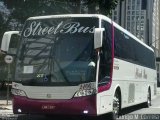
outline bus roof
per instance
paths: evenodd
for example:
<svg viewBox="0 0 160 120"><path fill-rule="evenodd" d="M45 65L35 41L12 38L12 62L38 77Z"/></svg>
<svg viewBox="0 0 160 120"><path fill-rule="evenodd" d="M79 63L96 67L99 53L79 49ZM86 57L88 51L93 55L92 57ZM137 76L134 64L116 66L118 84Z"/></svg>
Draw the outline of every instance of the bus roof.
<svg viewBox="0 0 160 120"><path fill-rule="evenodd" d="M75 17L95 17L99 18L104 15L97 14L61 14L59 15L54 15L40 16L32 17L28 18L28 20L37 19L43 19L56 18L62 18ZM104 17L105 17L106 16L104 16Z"/></svg>
<svg viewBox="0 0 160 120"><path fill-rule="evenodd" d="M35 20L39 19L43 19L56 18L61 18L76 17L96 17L104 20L110 23L111 25L113 22L114 27L115 27L123 32L138 42L147 48L154 52L154 50L150 47L144 43L131 33L116 23L106 16L99 14L62 14L58 15L53 15L41 16L31 17L26 20L32 20L36 19Z"/></svg>

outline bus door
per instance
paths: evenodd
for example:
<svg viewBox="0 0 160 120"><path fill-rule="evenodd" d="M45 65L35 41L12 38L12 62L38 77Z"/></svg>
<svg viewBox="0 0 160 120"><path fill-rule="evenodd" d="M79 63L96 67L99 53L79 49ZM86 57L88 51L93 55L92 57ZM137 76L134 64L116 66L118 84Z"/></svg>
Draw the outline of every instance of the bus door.
<svg viewBox="0 0 160 120"><path fill-rule="evenodd" d="M101 92L106 90L110 88L111 83L112 71L112 51L113 53L112 46L112 29L113 29L111 24L107 22L102 20L102 27L105 29L103 33L103 39L102 46L100 50L100 59L99 68L98 87L98 92Z"/></svg>

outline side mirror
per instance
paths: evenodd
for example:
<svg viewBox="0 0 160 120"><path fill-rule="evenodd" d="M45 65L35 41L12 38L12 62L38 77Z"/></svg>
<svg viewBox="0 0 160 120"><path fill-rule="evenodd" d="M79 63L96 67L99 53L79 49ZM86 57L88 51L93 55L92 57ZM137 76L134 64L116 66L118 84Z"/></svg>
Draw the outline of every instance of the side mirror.
<svg viewBox="0 0 160 120"><path fill-rule="evenodd" d="M95 28L94 33L94 49L101 48L102 46L103 35L103 31L106 29L103 28Z"/></svg>
<svg viewBox="0 0 160 120"><path fill-rule="evenodd" d="M5 32L2 39L1 47L1 51L6 52L4 53L9 53L7 52L12 51L13 54L13 51L15 52L16 46L15 48L13 47L11 48L12 50L9 50L10 46L10 43L13 42L15 45L17 42L17 40L16 42L14 38L13 40L15 41L12 41L12 38L13 35L18 35L18 37L20 32L18 31L7 31L9 32ZM15 39L19 39L20 38L15 37L17 38ZM15 54L16 53L14 53L14 54ZM13 50L13 49L14 49L14 50Z"/></svg>

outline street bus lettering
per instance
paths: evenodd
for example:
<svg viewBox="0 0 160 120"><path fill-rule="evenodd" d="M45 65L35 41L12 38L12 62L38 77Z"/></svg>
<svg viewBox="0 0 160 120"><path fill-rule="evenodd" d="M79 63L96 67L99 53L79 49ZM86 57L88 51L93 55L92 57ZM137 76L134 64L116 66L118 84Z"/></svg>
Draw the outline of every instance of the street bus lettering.
<svg viewBox="0 0 160 120"><path fill-rule="evenodd" d="M95 26L91 27L85 26L87 27L83 26L80 26L82 25L78 22L72 22L64 24L64 22L62 21L56 26L45 26L47 27L42 26L42 23L40 22L33 21L29 26L29 27L25 29L23 35L24 37L35 36L42 36L46 35L62 33L64 34L71 33L69 34L82 33L94 33L94 30Z"/></svg>

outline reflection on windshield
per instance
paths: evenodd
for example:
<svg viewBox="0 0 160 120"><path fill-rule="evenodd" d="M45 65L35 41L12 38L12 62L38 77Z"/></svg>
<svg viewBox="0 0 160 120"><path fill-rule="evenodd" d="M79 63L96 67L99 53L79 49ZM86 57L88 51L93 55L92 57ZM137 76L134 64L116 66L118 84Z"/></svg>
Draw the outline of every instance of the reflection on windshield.
<svg viewBox="0 0 160 120"><path fill-rule="evenodd" d="M17 66L17 72L19 73L17 77L18 80L18 78L24 81L24 83L28 84L37 85L55 85L63 83L66 84L70 84L94 81L94 73L89 72L92 71L94 72L95 66L91 67L89 62L94 62L93 47L93 36L88 39L89 38L84 36L84 37L76 35L77 36L69 36L65 35L63 36L59 36L56 38L56 42L55 42L51 39L46 38L36 39L31 39L23 38L25 39L19 54L19 60ZM88 74L90 73L91 75Z"/></svg>
<svg viewBox="0 0 160 120"><path fill-rule="evenodd" d="M20 45L17 62L16 70L15 79L22 83L26 85L42 86L63 85L79 85L77 84L93 81L95 81L95 60L96 56L94 54L93 40L94 36L93 32L94 28L98 25L98 18L54 18L50 19L28 20L22 32L22 39ZM86 22L86 21L90 20L90 23Z"/></svg>

